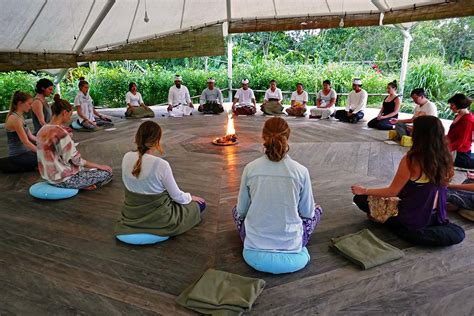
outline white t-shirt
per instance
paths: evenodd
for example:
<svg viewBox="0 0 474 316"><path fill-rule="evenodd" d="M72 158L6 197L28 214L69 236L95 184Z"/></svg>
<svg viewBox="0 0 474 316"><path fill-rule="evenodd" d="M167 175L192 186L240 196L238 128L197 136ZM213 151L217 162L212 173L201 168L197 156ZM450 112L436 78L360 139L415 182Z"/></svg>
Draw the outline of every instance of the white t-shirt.
<svg viewBox="0 0 474 316"><path fill-rule="evenodd" d="M147 154L143 155L141 171L138 178L132 175L133 168L139 156L137 152L132 151L125 154L122 163L122 179L127 190L137 193L151 195L163 193L164 191L168 192L174 201L180 204L189 204L191 201L191 194L181 191L176 183L170 166L168 162L158 157Z"/></svg>
<svg viewBox="0 0 474 316"><path fill-rule="evenodd" d="M241 88L237 90L235 95L234 98L237 99L238 99L238 103L237 107L252 105L252 99L255 99L255 96L253 90L249 88L246 90L245 90L242 88Z"/></svg>
<svg viewBox="0 0 474 316"><path fill-rule="evenodd" d="M74 100L74 104L76 107L80 107L82 113L89 121L93 122L95 121L93 101L89 94L85 95L82 91L79 91ZM82 122L85 120L81 117L78 117L79 121Z"/></svg>
<svg viewBox="0 0 474 316"><path fill-rule="evenodd" d="M133 93L129 91L126 95L126 102L127 106L129 103L130 105L135 107L140 106L140 104L144 103L142 97L140 93L138 92L136 92L135 96Z"/></svg>
<svg viewBox="0 0 474 316"><path fill-rule="evenodd" d="M325 105L329 103L331 99L335 99L337 98L337 94L334 89L330 89L330 91L327 95L325 94L324 94L323 90L319 91L319 92L316 99L321 100L321 106L325 107ZM333 106L335 106L334 103Z"/></svg>
<svg viewBox="0 0 474 316"><path fill-rule="evenodd" d="M424 112L427 115L438 117L438 113L436 105L432 102L428 100L426 103L420 106L421 105L416 104L414 111L414 113L420 112Z"/></svg>
<svg viewBox="0 0 474 316"><path fill-rule="evenodd" d="M291 101L293 101L293 100L302 104L304 103L302 102L308 102L308 93L305 91L304 91L300 94L297 93L297 91L293 91L291 97Z"/></svg>
<svg viewBox="0 0 474 316"><path fill-rule="evenodd" d="M267 89L265 93L264 100L267 101L270 99L277 99L281 101L283 98L282 94L281 89L277 88L273 92L270 88L268 89Z"/></svg>

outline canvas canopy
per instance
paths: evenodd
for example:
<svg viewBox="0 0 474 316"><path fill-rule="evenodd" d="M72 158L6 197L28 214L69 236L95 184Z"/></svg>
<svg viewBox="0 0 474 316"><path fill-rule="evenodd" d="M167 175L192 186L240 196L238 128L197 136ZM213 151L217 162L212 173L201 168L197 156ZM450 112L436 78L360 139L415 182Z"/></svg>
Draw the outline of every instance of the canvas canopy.
<svg viewBox="0 0 474 316"><path fill-rule="evenodd" d="M78 62L101 60L145 59L178 57L223 55L225 51L223 38L228 33L286 30L377 25L474 15L474 0L449 1L411 0L218 0L0 0L0 71L25 69L62 68L75 67Z"/></svg>

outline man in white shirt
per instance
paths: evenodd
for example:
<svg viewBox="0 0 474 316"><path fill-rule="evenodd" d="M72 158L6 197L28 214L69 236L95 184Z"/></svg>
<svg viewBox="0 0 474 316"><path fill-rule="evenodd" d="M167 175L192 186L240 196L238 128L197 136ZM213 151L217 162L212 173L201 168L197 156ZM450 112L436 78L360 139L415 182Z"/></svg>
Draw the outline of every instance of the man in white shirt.
<svg viewBox="0 0 474 316"><path fill-rule="evenodd" d="M335 114L335 118L340 120L341 122L345 122L356 123L364 117L364 111L366 107L367 103L368 95L366 91L362 87L362 81L358 78L353 78L352 89L348 96L347 105L345 110L338 110Z"/></svg>
<svg viewBox="0 0 474 316"><path fill-rule="evenodd" d="M248 83L249 85L249 80L245 78L242 82L242 88L238 89L234 97L232 106L232 110L235 115L254 115L256 112L256 103L255 96L253 90L249 88Z"/></svg>
<svg viewBox="0 0 474 316"><path fill-rule="evenodd" d="M412 130L412 125L411 125L416 117L425 115L429 115L437 117L438 115L437 109L435 104L430 101L426 98L426 94L423 88L415 88L411 93L411 97L416 105L414 111L414 115L409 119L402 119L400 120L396 118L391 119L390 123L395 125L396 130L398 135L397 139L401 139L403 136L410 135Z"/></svg>
<svg viewBox="0 0 474 316"><path fill-rule="evenodd" d="M296 86L296 91L293 92L291 96L291 104L290 108L287 108L286 111L289 116L299 116L304 117L307 109L306 107L308 100L308 94L305 90L304 92L304 87L302 83L297 83Z"/></svg>
<svg viewBox="0 0 474 316"><path fill-rule="evenodd" d="M168 112L170 117L179 117L192 115L192 112L194 108L193 104L191 100L189 92L186 86L182 85L182 77L179 75L175 75L174 81L176 85L170 87L168 97Z"/></svg>
<svg viewBox="0 0 474 316"><path fill-rule="evenodd" d="M215 82L214 78L210 77L207 81L208 88L204 89L200 98L200 105L198 109L199 112L203 112L205 114L219 114L224 112L223 103L223 97L220 89L215 87Z"/></svg>
<svg viewBox="0 0 474 316"><path fill-rule="evenodd" d="M76 107L78 118L77 122L83 130L91 131L95 131L97 127L102 127L106 128L114 125L109 117L101 114L96 110L94 106L93 101L89 93L89 83L84 80L79 80L79 91L74 100L74 104Z"/></svg>
<svg viewBox="0 0 474 316"><path fill-rule="evenodd" d="M283 114L283 108L282 104L283 98L281 90L277 86L275 80L270 80L270 88L266 90L263 103L261 106L261 110L264 114L271 115L278 115Z"/></svg>

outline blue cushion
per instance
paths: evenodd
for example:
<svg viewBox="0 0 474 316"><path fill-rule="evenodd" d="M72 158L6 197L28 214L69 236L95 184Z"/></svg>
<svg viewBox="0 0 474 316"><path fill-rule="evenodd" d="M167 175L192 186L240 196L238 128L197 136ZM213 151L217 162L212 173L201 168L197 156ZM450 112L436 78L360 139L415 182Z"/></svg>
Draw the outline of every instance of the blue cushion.
<svg viewBox="0 0 474 316"><path fill-rule="evenodd" d="M35 184L30 187L29 192L32 196L39 199L54 200L65 199L70 198L78 194L79 190L78 189L60 188L52 185L47 182L40 182Z"/></svg>
<svg viewBox="0 0 474 316"><path fill-rule="evenodd" d="M73 129L82 129L83 127L83 126L79 124L77 120L74 120L71 125Z"/></svg>
<svg viewBox="0 0 474 316"><path fill-rule="evenodd" d="M304 247L301 252L297 253L271 252L267 251L244 249L243 254L244 259L248 265L259 271L275 274L290 273L295 272L304 268L310 260L310 256L306 247Z"/></svg>
<svg viewBox="0 0 474 316"><path fill-rule="evenodd" d="M116 238L121 241L125 243L136 245L142 245L153 244L165 241L166 240L170 238L168 236L164 237L152 234L144 233L139 233L135 234L130 234L116 235Z"/></svg>

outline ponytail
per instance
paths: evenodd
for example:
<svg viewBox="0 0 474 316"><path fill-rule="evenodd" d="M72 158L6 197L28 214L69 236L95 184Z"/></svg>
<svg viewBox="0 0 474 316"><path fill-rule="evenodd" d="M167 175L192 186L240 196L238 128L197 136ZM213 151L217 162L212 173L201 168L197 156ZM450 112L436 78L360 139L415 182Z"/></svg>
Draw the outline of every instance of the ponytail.
<svg viewBox="0 0 474 316"><path fill-rule="evenodd" d="M147 121L141 124L135 136L135 142L137 146L137 150L139 157L134 166L132 171L132 175L138 178L141 171L143 155L150 149L157 146L160 153L163 153L159 144L161 138L162 132L162 128L155 122L151 121Z"/></svg>
<svg viewBox="0 0 474 316"><path fill-rule="evenodd" d="M290 129L286 121L281 118L276 117L270 119L266 121L262 133L262 137L264 141L265 153L269 160L276 162L281 161L289 150L288 140L290 133Z"/></svg>
<svg viewBox="0 0 474 316"><path fill-rule="evenodd" d="M17 90L18 91L15 91L12 97L9 111L7 115L7 117L9 116L18 109L18 104L21 102L25 102L33 97L29 94L28 93Z"/></svg>

